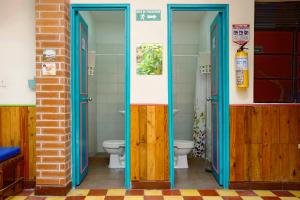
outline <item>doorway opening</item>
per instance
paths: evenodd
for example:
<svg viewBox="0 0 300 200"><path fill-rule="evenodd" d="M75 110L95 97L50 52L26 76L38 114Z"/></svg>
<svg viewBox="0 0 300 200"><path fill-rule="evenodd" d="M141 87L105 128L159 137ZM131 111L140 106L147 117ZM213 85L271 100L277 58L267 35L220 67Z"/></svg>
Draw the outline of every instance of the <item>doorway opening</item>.
<svg viewBox="0 0 300 200"><path fill-rule="evenodd" d="M179 188L195 188L200 189L228 187L229 177L229 140L228 87L229 83L228 70L228 36L227 5L177 5L169 5L168 22L168 45L169 67L168 71L169 89L169 138L170 150L170 178L172 187Z"/></svg>
<svg viewBox="0 0 300 200"><path fill-rule="evenodd" d="M71 91L72 95L72 181L73 187L89 189L104 188L129 188L129 165L129 111L129 71L129 5L79 5L72 5L72 13L71 17L72 29L72 76L71 83L72 87Z"/></svg>

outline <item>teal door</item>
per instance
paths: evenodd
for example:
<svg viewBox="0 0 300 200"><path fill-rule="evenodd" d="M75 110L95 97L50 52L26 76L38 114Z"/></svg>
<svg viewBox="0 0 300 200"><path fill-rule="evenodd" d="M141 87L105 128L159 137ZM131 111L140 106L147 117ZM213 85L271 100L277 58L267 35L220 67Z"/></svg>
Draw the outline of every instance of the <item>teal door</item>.
<svg viewBox="0 0 300 200"><path fill-rule="evenodd" d="M76 167L75 171L76 181L76 185L79 185L84 178L87 174L88 170L88 100L89 102L88 93L88 75L87 71L88 63L88 27L87 25L79 13L77 13L76 18L76 51L75 76L76 77L74 81L76 85L74 93L76 114L78 113L75 118L76 122L74 124L76 127L75 138L76 136L76 143L74 148L76 149Z"/></svg>
<svg viewBox="0 0 300 200"><path fill-rule="evenodd" d="M211 35L211 96L210 101L211 99L211 115L212 147L212 166L213 174L220 185L222 179L221 174L221 166L220 166L222 143L221 133L222 129L222 84L221 86L222 80L222 26L222 19L220 14L218 14L211 25L210 29Z"/></svg>

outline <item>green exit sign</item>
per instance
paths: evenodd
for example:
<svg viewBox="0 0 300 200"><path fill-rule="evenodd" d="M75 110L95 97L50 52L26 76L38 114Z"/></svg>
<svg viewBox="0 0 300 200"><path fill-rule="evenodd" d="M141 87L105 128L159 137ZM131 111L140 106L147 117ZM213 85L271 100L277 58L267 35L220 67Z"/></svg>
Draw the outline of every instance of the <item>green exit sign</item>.
<svg viewBox="0 0 300 200"><path fill-rule="evenodd" d="M136 10L136 21L160 21L161 19L161 11L159 10Z"/></svg>

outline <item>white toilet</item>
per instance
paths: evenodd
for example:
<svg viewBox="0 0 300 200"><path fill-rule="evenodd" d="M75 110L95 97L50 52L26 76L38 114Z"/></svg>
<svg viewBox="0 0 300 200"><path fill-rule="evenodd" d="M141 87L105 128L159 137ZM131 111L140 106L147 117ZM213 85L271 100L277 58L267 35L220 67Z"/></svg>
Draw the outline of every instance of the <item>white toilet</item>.
<svg viewBox="0 0 300 200"><path fill-rule="evenodd" d="M103 142L103 147L106 152L110 154L109 163L109 168L125 168L125 157L124 152L125 148L125 144L124 140L107 140Z"/></svg>
<svg viewBox="0 0 300 200"><path fill-rule="evenodd" d="M174 155L175 153L174 162L174 168L188 168L187 154L191 152L191 151L194 147L194 141L184 140L174 140Z"/></svg>

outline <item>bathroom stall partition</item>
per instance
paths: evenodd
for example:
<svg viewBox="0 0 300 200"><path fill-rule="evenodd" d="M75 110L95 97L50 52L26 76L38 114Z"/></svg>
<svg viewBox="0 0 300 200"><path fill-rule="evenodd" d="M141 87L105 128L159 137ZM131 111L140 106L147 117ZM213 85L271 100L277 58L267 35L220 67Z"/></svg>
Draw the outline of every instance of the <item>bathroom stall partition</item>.
<svg viewBox="0 0 300 200"><path fill-rule="evenodd" d="M132 188L170 188L169 175L169 162L168 129L168 105L131 105L131 178Z"/></svg>

